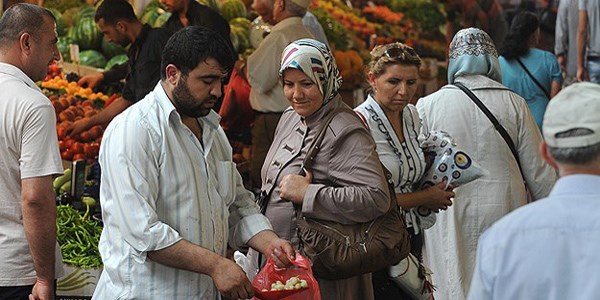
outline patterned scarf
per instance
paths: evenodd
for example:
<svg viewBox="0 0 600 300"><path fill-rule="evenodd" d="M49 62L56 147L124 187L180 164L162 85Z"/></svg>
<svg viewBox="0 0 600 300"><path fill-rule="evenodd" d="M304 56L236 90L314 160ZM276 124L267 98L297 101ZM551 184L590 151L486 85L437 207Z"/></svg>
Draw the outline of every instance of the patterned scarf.
<svg viewBox="0 0 600 300"><path fill-rule="evenodd" d="M493 42L487 33L476 28L463 29L456 33L450 45L449 53L448 80L449 83L454 83L456 77L463 75L484 75L495 81L502 83L501 74L501 70L498 59L498 54Z"/></svg>
<svg viewBox="0 0 600 300"><path fill-rule="evenodd" d="M281 66L279 72L280 77L285 70L291 68L300 70L310 78L317 85L324 96L324 100L323 104L325 104L335 97L342 83L342 79L332 54L326 45L316 40L310 39L301 39L291 43L285 48L282 55Z"/></svg>

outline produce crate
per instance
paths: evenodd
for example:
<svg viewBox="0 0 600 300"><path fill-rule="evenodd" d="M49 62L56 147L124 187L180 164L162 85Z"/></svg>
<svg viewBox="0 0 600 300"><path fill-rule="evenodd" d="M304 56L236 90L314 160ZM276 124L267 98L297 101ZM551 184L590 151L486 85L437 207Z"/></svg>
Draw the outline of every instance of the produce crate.
<svg viewBox="0 0 600 300"><path fill-rule="evenodd" d="M85 269L74 267L63 263L64 273L65 275L57 280L56 300L86 300L91 299L103 268L91 268Z"/></svg>

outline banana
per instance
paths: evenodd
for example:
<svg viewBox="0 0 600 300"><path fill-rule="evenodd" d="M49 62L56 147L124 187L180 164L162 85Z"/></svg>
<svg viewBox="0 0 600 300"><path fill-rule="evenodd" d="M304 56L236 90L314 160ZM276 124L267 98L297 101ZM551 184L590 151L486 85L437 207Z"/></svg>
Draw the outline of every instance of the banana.
<svg viewBox="0 0 600 300"><path fill-rule="evenodd" d="M64 172L64 174L54 179L53 184L54 189L57 194L59 193L61 187L67 182L71 180L72 172L73 171L69 168L67 168Z"/></svg>

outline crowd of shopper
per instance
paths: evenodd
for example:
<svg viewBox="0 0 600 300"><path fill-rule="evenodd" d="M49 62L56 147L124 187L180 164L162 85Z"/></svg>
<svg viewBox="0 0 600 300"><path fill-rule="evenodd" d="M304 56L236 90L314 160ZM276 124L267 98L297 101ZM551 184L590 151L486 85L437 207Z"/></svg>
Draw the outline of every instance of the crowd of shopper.
<svg viewBox="0 0 600 300"><path fill-rule="evenodd" d="M577 37L559 46L561 58L535 48L541 25L537 15L526 12L515 15L506 31L472 20L485 28L463 28L452 35L448 53L448 84L411 105L419 78L420 57L414 49L400 42L377 46L371 51L367 74L369 94L355 110L342 101L339 90L343 81L329 46L313 38L302 22L310 0L254 0L253 8L274 27L247 62L236 62L226 26L215 12L195 2L161 1L173 14L166 29L152 29L140 23L126 0L103 0L94 18L109 41L130 46L127 81L121 104L105 112L101 123L108 123L101 145L99 160L102 170L100 198L104 227L99 246L104 265L93 299L248 299L256 293L245 271L227 256L229 249L243 249L260 267L268 257L280 268L290 267L305 242L297 234L299 218L349 225L373 222L391 210L400 209L410 238L410 254L431 271L432 295L436 299L568 299L596 299L595 274L600 262L595 254L600 248L594 234L600 230L595 201L600 201L600 123L600 86L598 82L598 0L579 0ZM56 20L48 10L32 4L15 4L5 11L0 22L0 169L0 299L54 299L56 279L62 275L60 254L56 241L55 202L51 182L62 171L52 106L34 82L43 79L51 63L58 58ZM250 182L267 200L259 207L234 164L231 146L213 108L222 97L223 87L234 67L250 83L250 104L257 111L253 130L253 164ZM446 132L486 171L474 181L456 187L447 179L423 189L419 184L431 165L423 148L423 140L433 132ZM333 279L316 274L322 299L410 299L410 292L389 274L397 262L379 270ZM559 92L562 84L560 66L572 65L576 56L576 79L593 81L573 84ZM105 74L84 79L89 85L108 78ZM71 128L73 133L94 122L87 120ZM467 11L483 4L478 1L467 1ZM500 10L496 1L488 1L489 11ZM200 16L216 19L206 25ZM308 151L318 142L318 152ZM492 37L485 30L497 29Z"/></svg>

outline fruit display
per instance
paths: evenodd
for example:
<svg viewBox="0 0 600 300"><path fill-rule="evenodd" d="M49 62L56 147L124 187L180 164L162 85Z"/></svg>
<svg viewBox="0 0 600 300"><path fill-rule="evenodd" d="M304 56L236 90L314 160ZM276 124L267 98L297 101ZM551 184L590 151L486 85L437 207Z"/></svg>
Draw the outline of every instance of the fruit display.
<svg viewBox="0 0 600 300"><path fill-rule="evenodd" d="M81 159L91 161L98 155L103 129L101 126L95 126L86 131L74 136L67 136L67 129L74 122L86 117L91 117L118 95L114 94L110 97L101 93L95 93L89 88L85 88L81 87L74 81L69 82L59 76L57 76L49 80L45 81L40 84L44 92L49 98L52 104L55 109L57 122L57 134L59 141L59 147L62 159L68 161Z"/></svg>

